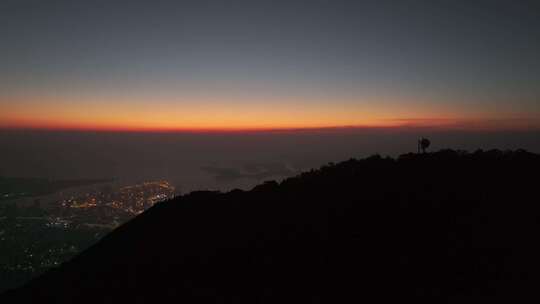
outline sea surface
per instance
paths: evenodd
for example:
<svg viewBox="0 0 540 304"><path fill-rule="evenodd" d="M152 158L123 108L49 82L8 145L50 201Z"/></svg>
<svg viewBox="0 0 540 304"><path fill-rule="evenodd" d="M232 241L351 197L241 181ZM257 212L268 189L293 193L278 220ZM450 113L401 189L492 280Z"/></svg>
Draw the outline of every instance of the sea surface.
<svg viewBox="0 0 540 304"><path fill-rule="evenodd" d="M0 176L62 179L112 178L121 183L135 183L148 180L167 180L176 187L177 191L183 193L195 190L227 190L235 188L248 189L263 181L272 179L279 180L328 163L378 154L394 157L404 153L416 152L418 138L427 137L432 141L431 150L451 148L472 151L478 149L526 149L533 152L540 152L540 131L467 131L455 130L447 131L425 128L344 128L340 129L262 132L180 133L144 133L6 130L0 131Z"/></svg>

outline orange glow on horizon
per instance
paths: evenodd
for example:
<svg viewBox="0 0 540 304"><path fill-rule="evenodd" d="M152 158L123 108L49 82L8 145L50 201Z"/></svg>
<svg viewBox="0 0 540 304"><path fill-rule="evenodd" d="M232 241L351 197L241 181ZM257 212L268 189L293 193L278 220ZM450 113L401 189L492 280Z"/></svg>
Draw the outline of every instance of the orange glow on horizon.
<svg viewBox="0 0 540 304"><path fill-rule="evenodd" d="M229 127L225 126L205 127L173 127L131 126L109 125L42 124L36 123L0 124L0 129L9 130L32 130L57 131L123 132L160 133L237 133L244 132L248 133L255 132L292 132L315 131L332 131L362 129L406 129L423 128L445 130L486 131L529 130L540 130L540 123L529 122L515 123L514 120L494 120L490 121L474 120L465 120L461 121L457 119L453 120L447 119L426 119L419 123L417 118L409 121L398 119L380 123L349 125L325 125L303 126L247 126Z"/></svg>
<svg viewBox="0 0 540 304"><path fill-rule="evenodd" d="M18 98L0 99L0 128L12 129L67 130L94 131L142 132L231 132L363 128L383 128L424 127L446 129L496 130L540 128L539 120L531 119L511 119L497 115L465 115L463 111L447 108L431 108L424 105L415 107L397 102L392 103L385 99L350 101L330 102L326 100L291 98L267 99L257 102L247 98L204 98L169 101L165 98L155 101L120 98L115 99L77 98L26 97Z"/></svg>

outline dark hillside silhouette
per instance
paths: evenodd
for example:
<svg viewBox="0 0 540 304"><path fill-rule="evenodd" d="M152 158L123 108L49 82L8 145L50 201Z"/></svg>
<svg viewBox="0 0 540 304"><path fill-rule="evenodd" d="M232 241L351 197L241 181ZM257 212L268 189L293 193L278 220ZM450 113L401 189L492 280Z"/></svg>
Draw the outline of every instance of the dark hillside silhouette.
<svg viewBox="0 0 540 304"><path fill-rule="evenodd" d="M524 151L478 151L473 153L446 150L433 153L407 154L394 159L377 156L327 165L281 182L267 182L249 191L235 190L227 193L211 192L196 192L161 203L119 228L71 261L18 289L0 296L0 303L354 303L406 303L410 300L429 303L533 303L540 283L540 256L539 237L540 203L538 192L538 174L540 170L540 156Z"/></svg>

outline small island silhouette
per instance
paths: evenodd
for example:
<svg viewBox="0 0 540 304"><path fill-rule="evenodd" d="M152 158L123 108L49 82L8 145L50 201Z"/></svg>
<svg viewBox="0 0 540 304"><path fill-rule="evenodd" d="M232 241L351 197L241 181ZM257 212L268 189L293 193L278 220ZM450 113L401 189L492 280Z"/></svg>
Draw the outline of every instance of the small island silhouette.
<svg viewBox="0 0 540 304"><path fill-rule="evenodd" d="M540 247L537 240L540 224L540 211L537 176L540 171L540 155L522 151L464 151L442 150L437 152L404 154L395 159L378 155L326 165L280 182L268 181L248 191L234 190L226 193L205 191L195 192L160 203L116 230L72 260L15 290L0 295L0 303L352 303L356 302L375 303L421 302L433 303L531 303L539 297L537 292L540 274Z"/></svg>

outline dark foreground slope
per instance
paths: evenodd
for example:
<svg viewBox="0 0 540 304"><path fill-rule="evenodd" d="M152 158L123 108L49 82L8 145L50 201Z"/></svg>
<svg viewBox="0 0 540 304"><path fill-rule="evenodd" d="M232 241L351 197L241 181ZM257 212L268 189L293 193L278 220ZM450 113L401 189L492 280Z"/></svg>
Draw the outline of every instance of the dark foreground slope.
<svg viewBox="0 0 540 304"><path fill-rule="evenodd" d="M483 303L530 302L540 286L540 210L538 174L540 167L540 156L521 151L504 153L495 151L468 154L450 151L421 155L404 155L397 160L374 157L362 160L352 160L332 165L278 183L267 183L247 192L235 191L224 193L198 192L161 203L115 231L78 257L21 288L0 296L0 302L75 303L351 303L359 299L369 303L402 303L413 297L418 302Z"/></svg>

